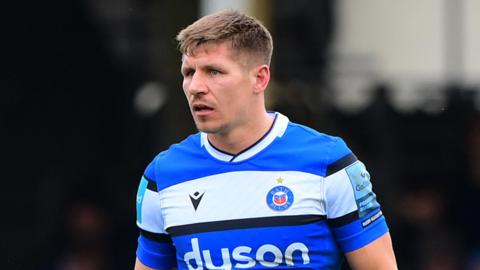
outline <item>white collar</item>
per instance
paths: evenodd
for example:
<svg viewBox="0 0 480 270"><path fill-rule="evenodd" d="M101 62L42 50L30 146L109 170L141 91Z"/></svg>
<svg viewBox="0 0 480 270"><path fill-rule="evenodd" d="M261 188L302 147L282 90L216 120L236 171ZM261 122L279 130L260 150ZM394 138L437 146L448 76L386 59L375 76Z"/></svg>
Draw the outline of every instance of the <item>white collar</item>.
<svg viewBox="0 0 480 270"><path fill-rule="evenodd" d="M276 112L268 112L270 117L274 118L274 121L270 129L267 134L253 145L236 155L232 155L219 150L212 145L209 141L205 132L201 132L201 146L205 148L210 155L219 160L229 162L239 162L247 159L255 155L264 149L268 146L278 137L282 137L288 125L289 119L285 116L280 113Z"/></svg>

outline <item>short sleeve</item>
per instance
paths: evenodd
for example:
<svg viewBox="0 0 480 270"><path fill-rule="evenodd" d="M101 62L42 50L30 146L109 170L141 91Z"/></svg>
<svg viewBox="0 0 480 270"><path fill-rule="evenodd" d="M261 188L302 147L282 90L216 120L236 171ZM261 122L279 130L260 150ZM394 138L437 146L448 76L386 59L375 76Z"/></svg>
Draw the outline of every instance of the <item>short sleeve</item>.
<svg viewBox="0 0 480 270"><path fill-rule="evenodd" d="M164 224L161 211L161 205L156 183L153 179L149 178L153 164L150 164L141 179L139 184L136 201L136 206L137 218L136 222L141 234L138 239L138 245L136 254L138 259L145 265L157 269L172 269L175 265L175 250L171 238L164 229Z"/></svg>
<svg viewBox="0 0 480 270"><path fill-rule="evenodd" d="M343 252L349 252L360 248L377 239L388 231L388 227L380 209L380 205L377 201L376 195L373 191L370 175L362 162L358 160L354 154L350 153L334 162L328 166L325 181L325 192L327 212L327 220Z"/></svg>

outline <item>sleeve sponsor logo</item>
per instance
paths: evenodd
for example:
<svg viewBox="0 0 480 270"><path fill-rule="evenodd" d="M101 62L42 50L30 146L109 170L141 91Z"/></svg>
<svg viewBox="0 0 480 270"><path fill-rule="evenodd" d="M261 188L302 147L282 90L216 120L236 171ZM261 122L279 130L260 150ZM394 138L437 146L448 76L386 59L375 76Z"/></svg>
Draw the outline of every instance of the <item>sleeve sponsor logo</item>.
<svg viewBox="0 0 480 270"><path fill-rule="evenodd" d="M148 180L144 177L142 177L140 181L137 193L136 202L136 207L137 221L140 223L142 223L142 208L143 200L148 184Z"/></svg>
<svg viewBox="0 0 480 270"><path fill-rule="evenodd" d="M382 211L380 211L378 212L365 220L362 223L362 227L364 227L364 228L371 224L383 215Z"/></svg>
<svg viewBox="0 0 480 270"><path fill-rule="evenodd" d="M355 199L357 204L360 217L363 217L373 209L380 207L376 199L376 195L372 190L372 185L370 181L370 175L362 162L358 161L345 169L350 181L353 188Z"/></svg>

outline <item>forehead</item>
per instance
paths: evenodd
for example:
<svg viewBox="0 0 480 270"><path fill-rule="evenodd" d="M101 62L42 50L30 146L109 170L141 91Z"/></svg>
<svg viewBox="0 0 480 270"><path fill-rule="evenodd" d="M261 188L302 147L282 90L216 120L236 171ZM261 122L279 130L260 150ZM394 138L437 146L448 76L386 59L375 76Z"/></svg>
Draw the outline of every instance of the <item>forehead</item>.
<svg viewBox="0 0 480 270"><path fill-rule="evenodd" d="M231 47L231 44L228 42L222 42L220 43L205 43L198 46L189 52L182 54L182 66L200 63L204 61L209 62L235 62L245 67L247 61L244 53L241 53Z"/></svg>
<svg viewBox="0 0 480 270"><path fill-rule="evenodd" d="M200 58L207 56L211 56L214 55L218 57L226 56L230 55L231 48L225 43L205 43L198 46L193 49L188 51L182 55L182 60L186 60Z"/></svg>

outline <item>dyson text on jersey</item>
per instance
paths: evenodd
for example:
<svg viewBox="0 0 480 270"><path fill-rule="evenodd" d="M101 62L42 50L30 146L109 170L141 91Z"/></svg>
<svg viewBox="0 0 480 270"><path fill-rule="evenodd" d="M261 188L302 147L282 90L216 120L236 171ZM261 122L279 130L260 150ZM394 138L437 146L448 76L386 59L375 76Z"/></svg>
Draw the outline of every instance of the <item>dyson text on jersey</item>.
<svg viewBox="0 0 480 270"><path fill-rule="evenodd" d="M310 259L308 253L309 251L307 247L304 243L296 242L289 245L286 249L284 253L277 246L270 244L261 245L257 250L252 252L252 248L247 246L239 246L234 248L232 252L227 248L221 248L222 260L223 260L222 265L214 265L210 251L211 250L200 250L198 238L191 239L192 251L185 253L184 258L189 270L199 270L204 269L203 262L205 262L206 269L220 269L229 270L233 268L236 269L241 269L252 268L258 263L266 267L276 267L283 263L289 266L294 266L293 255L294 252L300 252L304 264L310 264ZM265 255L270 254L268 257L274 260L266 260ZM233 266L231 258L237 262Z"/></svg>

